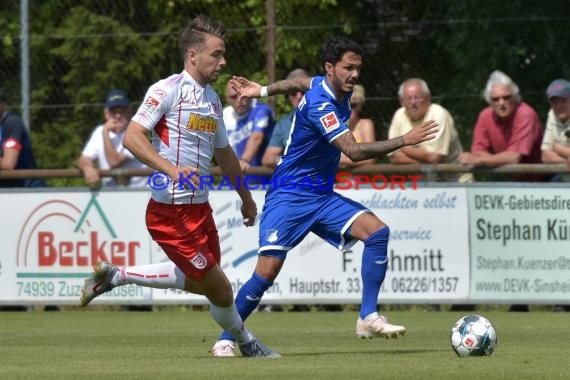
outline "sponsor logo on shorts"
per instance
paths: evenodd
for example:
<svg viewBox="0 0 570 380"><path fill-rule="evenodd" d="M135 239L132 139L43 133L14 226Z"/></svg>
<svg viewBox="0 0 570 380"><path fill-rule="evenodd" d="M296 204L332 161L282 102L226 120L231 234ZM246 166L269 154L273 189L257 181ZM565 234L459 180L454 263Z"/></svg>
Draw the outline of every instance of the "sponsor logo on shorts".
<svg viewBox="0 0 570 380"><path fill-rule="evenodd" d="M194 267L195 267L198 269L203 269L207 266L208 262L206 258L202 253L198 253L197 255L193 257L190 261Z"/></svg>
<svg viewBox="0 0 570 380"><path fill-rule="evenodd" d="M272 243L277 241L278 237L278 231L274 229L271 229L266 231L266 236L265 238L267 241Z"/></svg>
<svg viewBox="0 0 570 380"><path fill-rule="evenodd" d="M320 118L320 121L322 125L327 133L332 131L336 129L340 126L340 124L334 112L331 112Z"/></svg>

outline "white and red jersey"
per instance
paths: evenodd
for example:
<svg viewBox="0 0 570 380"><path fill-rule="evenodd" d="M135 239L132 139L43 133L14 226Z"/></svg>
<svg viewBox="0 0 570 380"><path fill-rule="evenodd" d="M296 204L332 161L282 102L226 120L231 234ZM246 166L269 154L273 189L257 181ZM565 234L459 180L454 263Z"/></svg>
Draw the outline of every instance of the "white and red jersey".
<svg viewBox="0 0 570 380"><path fill-rule="evenodd" d="M152 144L160 156L168 160L177 167L192 166L198 168L201 175L209 175L212 160L215 148L225 148L228 144L228 140L222 114L222 108L219 96L209 84L203 87L194 80L188 72L184 71L153 84L148 90L143 103L139 108L132 120L152 131ZM203 190L199 185L195 189L185 188L172 180L164 190L152 189L152 198L159 203L176 204L205 203L208 199L208 191L206 186Z"/></svg>

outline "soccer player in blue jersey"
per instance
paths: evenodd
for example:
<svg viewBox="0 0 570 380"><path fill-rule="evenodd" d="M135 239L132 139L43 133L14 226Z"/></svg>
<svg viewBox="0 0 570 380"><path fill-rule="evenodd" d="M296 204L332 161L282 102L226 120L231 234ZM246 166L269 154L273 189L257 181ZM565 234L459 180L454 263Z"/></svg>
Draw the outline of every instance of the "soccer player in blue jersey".
<svg viewBox="0 0 570 380"><path fill-rule="evenodd" d="M377 313L377 301L381 285L385 277L388 262L387 247L390 231L387 225L364 206L333 191L332 183L325 184L327 178L334 178L337 171L341 152L355 162L380 156L407 145L414 145L434 138L437 131L437 123L430 120L402 136L384 141L357 143L347 125L351 113L350 96L360 74L363 54L360 46L350 39L338 37L324 43L321 53L325 76L306 79L286 80L274 83L266 87L239 77L234 79L235 86L242 96L257 97L310 89L297 107L287 146L284 153L273 174L274 180L268 189L259 228L259 256L253 276L241 287L236 297L236 305L244 321L257 306L265 292L272 284L283 265L288 251L300 243L310 231L341 250L346 250L360 239L364 244L361 269L363 288L360 314L356 324L356 334L360 337L396 337L405 333L406 327L389 323L387 319ZM215 357L234 356L235 345L230 335L225 331L214 346L212 352ZM279 186L279 178L288 178L287 186ZM307 186L307 178L319 185Z"/></svg>

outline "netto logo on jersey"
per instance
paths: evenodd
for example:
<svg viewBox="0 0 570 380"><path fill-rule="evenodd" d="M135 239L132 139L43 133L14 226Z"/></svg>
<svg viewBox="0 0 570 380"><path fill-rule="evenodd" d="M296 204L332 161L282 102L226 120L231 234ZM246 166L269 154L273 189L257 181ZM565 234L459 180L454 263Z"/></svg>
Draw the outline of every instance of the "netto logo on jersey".
<svg viewBox="0 0 570 380"><path fill-rule="evenodd" d="M215 133L217 129L217 123L215 119L210 117L206 117L196 114L191 114L190 119L186 127L192 130L208 132Z"/></svg>

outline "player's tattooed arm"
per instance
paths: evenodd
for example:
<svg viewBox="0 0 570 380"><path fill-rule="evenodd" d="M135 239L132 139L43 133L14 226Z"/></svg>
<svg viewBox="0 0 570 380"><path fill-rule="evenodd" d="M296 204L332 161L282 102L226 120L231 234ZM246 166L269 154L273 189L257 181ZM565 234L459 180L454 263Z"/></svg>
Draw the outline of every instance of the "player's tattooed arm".
<svg viewBox="0 0 570 380"><path fill-rule="evenodd" d="M353 161L356 162L385 155L406 145L403 136L397 137L389 140L361 143L357 143L352 133L346 133L333 141L334 145Z"/></svg>
<svg viewBox="0 0 570 380"><path fill-rule="evenodd" d="M353 161L360 161L376 157L385 155L404 146L411 145L416 145L422 142L430 140L435 138L438 131L438 125L434 120L430 120L417 127L413 128L406 134L392 139L381 141L362 143L357 143L352 133L345 133L333 141L334 145Z"/></svg>
<svg viewBox="0 0 570 380"><path fill-rule="evenodd" d="M243 97L252 98L256 98L281 94L285 94L299 92L306 92L310 87L312 78L301 78L287 79L276 82L266 86L262 86L258 83L243 77L235 76L230 79L230 84L235 91L238 92L240 99ZM262 92L266 90L266 94Z"/></svg>
<svg viewBox="0 0 570 380"><path fill-rule="evenodd" d="M279 94L284 94L300 92L305 92L310 89L312 78L307 78L303 77L303 78L286 79L271 84L267 86L267 92L269 96Z"/></svg>

